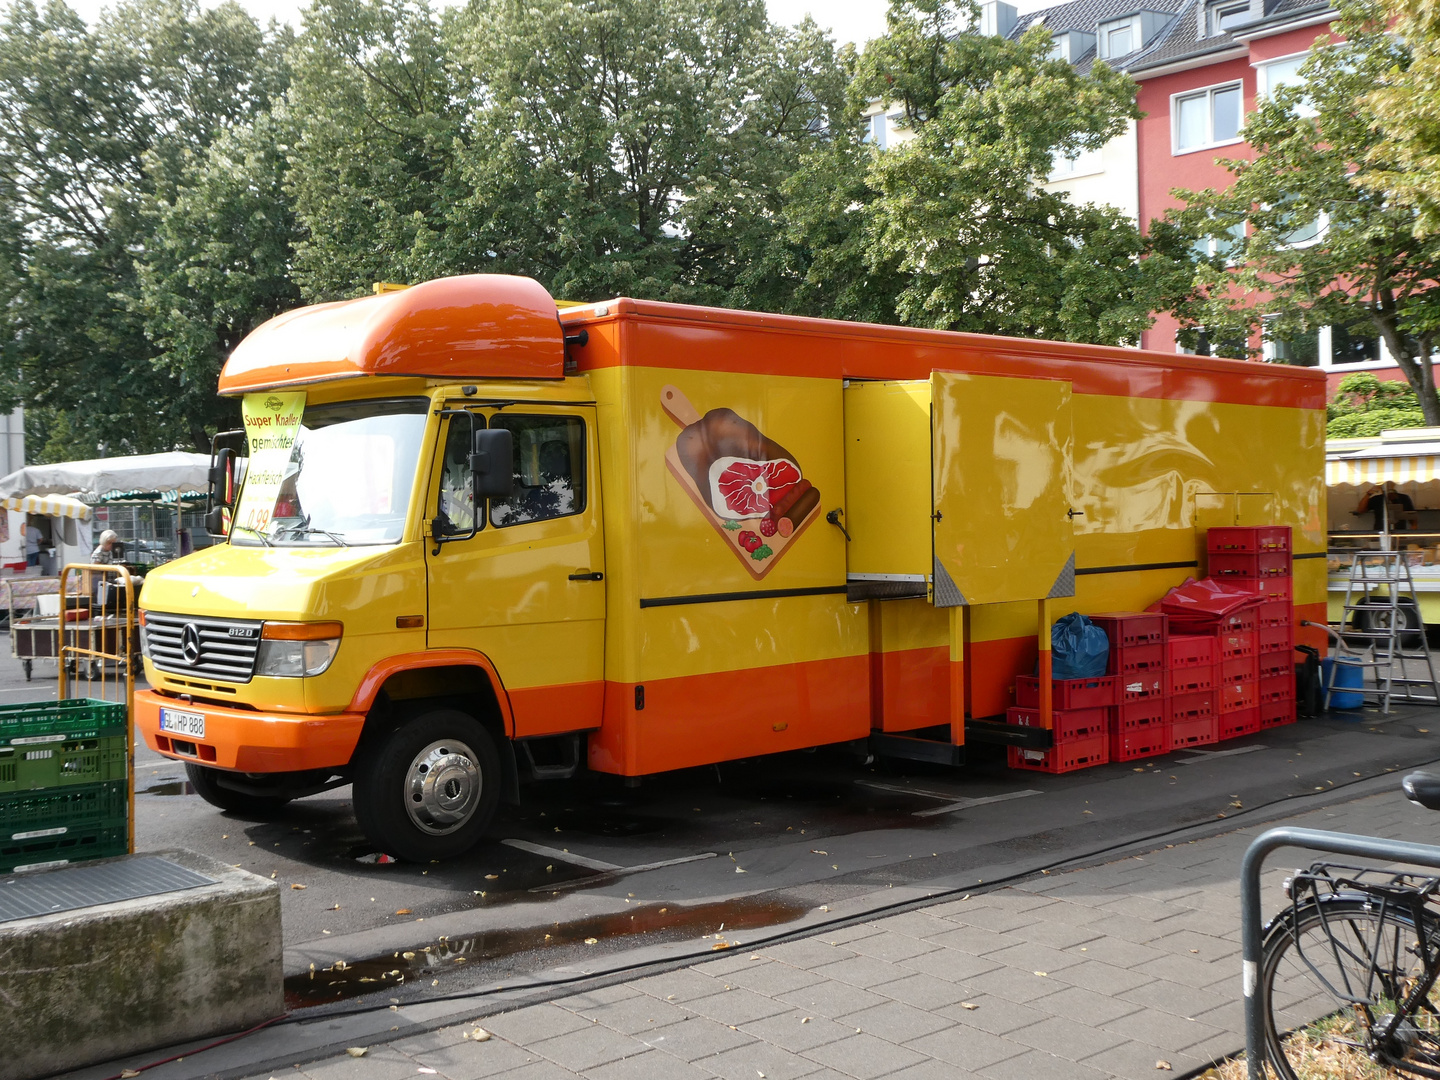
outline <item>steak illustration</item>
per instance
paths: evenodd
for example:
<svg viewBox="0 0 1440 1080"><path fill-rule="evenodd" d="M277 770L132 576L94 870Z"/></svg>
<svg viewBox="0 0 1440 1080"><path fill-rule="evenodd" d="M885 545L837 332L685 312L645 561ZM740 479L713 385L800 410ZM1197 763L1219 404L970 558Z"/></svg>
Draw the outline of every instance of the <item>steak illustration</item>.
<svg viewBox="0 0 1440 1080"><path fill-rule="evenodd" d="M801 472L792 455L731 409L719 408L710 411L682 431L676 442L676 451L681 464L719 517L733 520L767 514L773 503L801 478ZM727 471L723 464L726 460L733 475L726 477L728 490L721 493L718 484L720 474L711 472L713 466L722 462L721 474ZM740 491L747 484L751 485L749 496ZM784 489L777 494L768 493L777 486ZM738 499L736 504L729 502L732 494ZM737 506L750 507L741 511Z"/></svg>
<svg viewBox="0 0 1440 1080"><path fill-rule="evenodd" d="M758 461L732 457L722 457L711 463L707 489L712 507L719 517L739 520L768 514L802 478L798 468L792 460Z"/></svg>

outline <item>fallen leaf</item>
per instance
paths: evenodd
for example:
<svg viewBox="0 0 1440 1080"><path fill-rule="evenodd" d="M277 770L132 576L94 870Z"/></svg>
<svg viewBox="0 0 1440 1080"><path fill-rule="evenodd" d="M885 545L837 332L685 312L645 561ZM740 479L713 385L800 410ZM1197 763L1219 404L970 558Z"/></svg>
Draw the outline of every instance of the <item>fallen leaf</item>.
<svg viewBox="0 0 1440 1080"><path fill-rule="evenodd" d="M478 1042L489 1041L492 1037L489 1032L481 1028L476 1028L470 1035L471 1039Z"/></svg>
<svg viewBox="0 0 1440 1080"><path fill-rule="evenodd" d="M414 959L416 954L412 951L406 951L402 954L404 959L409 960Z"/></svg>
<svg viewBox="0 0 1440 1080"><path fill-rule="evenodd" d="M1232 808L1243 809L1243 804L1240 800L1236 800L1229 804Z"/></svg>
<svg viewBox="0 0 1440 1080"><path fill-rule="evenodd" d="M422 1067L417 1067L417 1072L421 1074L432 1075L436 1075L437 1071L435 1069L421 1066Z"/></svg>
<svg viewBox="0 0 1440 1080"><path fill-rule="evenodd" d="M979 1008L977 1004L969 1002L961 1002L959 1006L968 1011L973 1011Z"/></svg>
<svg viewBox="0 0 1440 1080"><path fill-rule="evenodd" d="M1034 974L1039 977L1048 977L1048 972L1040 971L1035 971Z"/></svg>
<svg viewBox="0 0 1440 1080"><path fill-rule="evenodd" d="M292 883L290 887L293 890L303 890L307 888L307 886L303 884L297 883Z"/></svg>
<svg viewBox="0 0 1440 1080"><path fill-rule="evenodd" d="M747 871L737 866L735 867L735 873L740 874L747 873Z"/></svg>
<svg viewBox="0 0 1440 1080"><path fill-rule="evenodd" d="M411 909L400 909L395 912L396 915L407 915L412 913Z"/></svg>
<svg viewBox="0 0 1440 1080"><path fill-rule="evenodd" d="M584 939L584 943L588 945L593 945L598 943L598 939L592 937Z"/></svg>
<svg viewBox="0 0 1440 1080"><path fill-rule="evenodd" d="M1419 727L1418 732L1423 733L1429 733L1429 729L1420 728Z"/></svg>
<svg viewBox="0 0 1440 1080"><path fill-rule="evenodd" d="M366 1056L368 1052L368 1048L358 1047L351 1047L346 1049L346 1053L353 1058L360 1058Z"/></svg>
<svg viewBox="0 0 1440 1080"><path fill-rule="evenodd" d="M823 850L817 849L811 849L811 852L814 853L824 855L828 855L828 852Z"/></svg>
<svg viewBox="0 0 1440 1080"><path fill-rule="evenodd" d="M336 904L325 910L334 911L340 910L340 904Z"/></svg>
<svg viewBox="0 0 1440 1080"><path fill-rule="evenodd" d="M1142 767L1138 767L1131 770L1140 774L1146 770Z"/></svg>
<svg viewBox="0 0 1440 1080"><path fill-rule="evenodd" d="M1167 1061L1162 1059L1155 1062L1155 1069L1165 1071L1172 1071L1172 1065Z"/></svg>
<svg viewBox="0 0 1440 1080"><path fill-rule="evenodd" d="M807 1016L801 1019L800 1023L805 1024L810 1022L812 1018Z"/></svg>
<svg viewBox="0 0 1440 1080"><path fill-rule="evenodd" d="M486 874L485 877L486 880L498 880L499 875L493 874Z"/></svg>
<svg viewBox="0 0 1440 1080"><path fill-rule="evenodd" d="M119 1075L125 1080L129 1080L140 1075L138 1071L129 1069L124 1069Z"/></svg>
<svg viewBox="0 0 1440 1080"><path fill-rule="evenodd" d="M832 869L837 869L838 871L838 865L832 864Z"/></svg>
<svg viewBox="0 0 1440 1080"><path fill-rule="evenodd" d="M822 905L820 909L823 912L829 913L830 909L828 905Z"/></svg>

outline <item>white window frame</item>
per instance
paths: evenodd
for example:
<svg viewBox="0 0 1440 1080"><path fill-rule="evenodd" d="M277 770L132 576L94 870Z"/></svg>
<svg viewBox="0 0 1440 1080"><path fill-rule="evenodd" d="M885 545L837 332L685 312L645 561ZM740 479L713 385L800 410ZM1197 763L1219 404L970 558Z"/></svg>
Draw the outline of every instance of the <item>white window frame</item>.
<svg viewBox="0 0 1440 1080"><path fill-rule="evenodd" d="M1128 56L1141 48L1143 36L1140 15L1133 15L1126 18L1107 21L1098 25L1096 42L1097 58L1108 60L1118 56ZM1109 50L1109 35L1111 31L1117 30L1127 25L1133 38L1131 48L1124 53L1114 54Z"/></svg>
<svg viewBox="0 0 1440 1080"><path fill-rule="evenodd" d="M1242 144L1245 140L1243 131L1245 111L1243 80L1229 80L1224 82L1178 92L1170 96L1170 127L1172 146L1172 157L1207 151L1219 147ZM1207 126L1209 135L1212 140L1214 127L1213 96L1216 91L1235 88L1240 91L1240 131L1236 137L1220 141L1209 141L1199 146L1179 148L1179 101L1204 95L1210 100L1207 116Z"/></svg>
<svg viewBox="0 0 1440 1080"><path fill-rule="evenodd" d="M1219 27L1217 17L1223 10L1244 7L1248 15L1250 5L1240 0L1209 0L1205 6L1204 14L1206 37L1214 37L1230 32Z"/></svg>
<svg viewBox="0 0 1440 1080"><path fill-rule="evenodd" d="M1294 60L1307 58L1311 50L1302 51L1269 58L1263 61L1252 62L1252 67L1256 73L1256 101L1270 96L1276 87L1270 86L1269 69L1274 65ZM1317 110L1302 99L1295 106L1295 112L1300 117L1311 118L1317 115Z"/></svg>
<svg viewBox="0 0 1440 1080"><path fill-rule="evenodd" d="M1052 153L1052 166L1047 178L1046 183L1057 183L1072 180L1077 178L1102 174L1105 170L1103 150L1082 150L1073 158L1062 157L1058 151ZM1068 164L1072 167L1067 171L1061 172L1061 164Z"/></svg>

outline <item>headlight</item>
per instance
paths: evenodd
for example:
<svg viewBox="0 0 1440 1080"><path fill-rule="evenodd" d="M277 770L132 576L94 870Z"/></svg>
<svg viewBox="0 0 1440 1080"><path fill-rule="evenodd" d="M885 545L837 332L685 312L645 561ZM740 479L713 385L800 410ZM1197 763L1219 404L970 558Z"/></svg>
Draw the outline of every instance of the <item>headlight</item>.
<svg viewBox="0 0 1440 1080"><path fill-rule="evenodd" d="M141 654L146 658L150 658L148 636L146 628L146 613L142 608L138 612L138 629L140 649Z"/></svg>
<svg viewBox="0 0 1440 1080"><path fill-rule="evenodd" d="M262 631L262 640L257 651L255 674L260 676L283 677L317 676L327 670L337 653L343 631L341 623L289 623L265 622Z"/></svg>

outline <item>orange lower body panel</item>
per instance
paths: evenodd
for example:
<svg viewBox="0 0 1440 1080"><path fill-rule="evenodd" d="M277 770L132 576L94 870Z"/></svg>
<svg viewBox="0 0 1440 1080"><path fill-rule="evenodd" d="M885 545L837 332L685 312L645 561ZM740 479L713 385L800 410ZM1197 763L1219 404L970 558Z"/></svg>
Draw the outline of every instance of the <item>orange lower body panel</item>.
<svg viewBox="0 0 1440 1080"><path fill-rule="evenodd" d="M869 656L860 656L636 683L606 683L603 727L589 737L589 766L597 771L635 776L867 737L870 731Z"/></svg>
<svg viewBox="0 0 1440 1080"><path fill-rule="evenodd" d="M522 738L569 733L598 726L601 720L605 693L605 682L597 681L507 690L514 723L514 737Z"/></svg>
<svg viewBox="0 0 1440 1080"><path fill-rule="evenodd" d="M135 720L148 747L169 757L235 771L259 773L296 771L341 767L350 761L365 721L364 714L306 715L270 714L188 702L144 690L135 693ZM185 736L160 730L160 710L162 706L205 716L205 734L199 737Z"/></svg>
<svg viewBox="0 0 1440 1080"><path fill-rule="evenodd" d="M902 732L949 723L952 669L949 646L941 646L871 654L873 715L872 722L875 729L886 732Z"/></svg>
<svg viewBox="0 0 1440 1080"><path fill-rule="evenodd" d="M1032 636L968 643L967 714L977 718L1003 716L1013 701L1011 691L1017 674L1029 674L1035 671L1038 658L1038 645L1036 637Z"/></svg>

